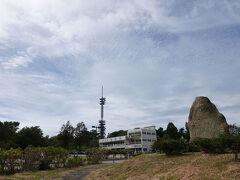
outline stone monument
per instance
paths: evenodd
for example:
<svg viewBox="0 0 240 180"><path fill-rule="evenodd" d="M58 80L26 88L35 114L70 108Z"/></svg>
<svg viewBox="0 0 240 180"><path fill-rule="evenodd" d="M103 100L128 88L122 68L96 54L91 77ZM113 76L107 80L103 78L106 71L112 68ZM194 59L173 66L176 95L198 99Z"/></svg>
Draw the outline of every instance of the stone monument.
<svg viewBox="0 0 240 180"><path fill-rule="evenodd" d="M188 119L188 124L190 135L190 141L192 141L197 138L211 138L218 137L219 135L228 133L228 125L225 118L223 114L219 113L218 109L216 107L207 97L199 96L200 97L196 97L196 98L192 105Z"/></svg>

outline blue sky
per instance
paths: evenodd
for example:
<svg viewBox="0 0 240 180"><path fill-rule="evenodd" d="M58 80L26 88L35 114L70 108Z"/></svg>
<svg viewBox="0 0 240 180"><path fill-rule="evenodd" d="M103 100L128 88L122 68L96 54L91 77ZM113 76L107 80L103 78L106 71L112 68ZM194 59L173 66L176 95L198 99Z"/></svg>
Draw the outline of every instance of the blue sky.
<svg viewBox="0 0 240 180"><path fill-rule="evenodd" d="M69 120L74 125L83 120L88 128L98 123L100 112L98 99L101 94L101 86L104 85L106 99L105 114L107 132L123 129L153 125L164 127L171 121L179 128L183 127L188 118L189 110L196 96L207 96L225 116L228 123L240 124L240 58L240 2L233 0L181 0L137 0L133 1L121 0L90 0L86 1L47 0L36 1L26 0L19 1L11 0L1 0L0 6L0 121L20 121L21 127L39 125L43 130L45 134L56 135L59 131L62 124Z"/></svg>

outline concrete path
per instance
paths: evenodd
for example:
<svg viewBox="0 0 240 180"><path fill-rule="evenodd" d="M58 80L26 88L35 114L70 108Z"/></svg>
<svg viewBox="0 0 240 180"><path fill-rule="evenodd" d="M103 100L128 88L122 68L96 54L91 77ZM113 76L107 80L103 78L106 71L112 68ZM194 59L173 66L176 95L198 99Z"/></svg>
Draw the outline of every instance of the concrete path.
<svg viewBox="0 0 240 180"><path fill-rule="evenodd" d="M114 165L114 164L123 162L123 160L117 160L113 163L112 159L111 161L105 161L101 164L99 164L88 167L77 170L68 174L61 178L64 180L84 180L86 176L88 176L90 173L99 169L108 167Z"/></svg>

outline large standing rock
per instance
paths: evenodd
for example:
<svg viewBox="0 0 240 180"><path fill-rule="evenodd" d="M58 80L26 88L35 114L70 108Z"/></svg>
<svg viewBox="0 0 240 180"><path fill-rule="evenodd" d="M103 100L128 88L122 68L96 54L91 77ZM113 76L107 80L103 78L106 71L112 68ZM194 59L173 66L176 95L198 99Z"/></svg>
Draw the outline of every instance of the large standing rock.
<svg viewBox="0 0 240 180"><path fill-rule="evenodd" d="M228 132L228 125L225 118L223 114L219 113L219 112L215 105L206 97L205 97L199 96L201 97L196 97L196 98L190 110L190 112L188 120L188 124L190 135L190 141L192 141L197 138L210 138L217 137L221 134L229 133Z"/></svg>

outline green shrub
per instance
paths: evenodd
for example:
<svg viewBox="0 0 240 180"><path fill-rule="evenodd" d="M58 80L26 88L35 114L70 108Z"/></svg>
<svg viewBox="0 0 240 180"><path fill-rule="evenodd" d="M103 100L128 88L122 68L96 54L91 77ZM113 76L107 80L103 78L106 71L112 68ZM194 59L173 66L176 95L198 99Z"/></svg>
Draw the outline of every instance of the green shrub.
<svg viewBox="0 0 240 180"><path fill-rule="evenodd" d="M4 168L6 165L6 159L5 154L6 150L0 149L0 173L3 174L4 172Z"/></svg>
<svg viewBox="0 0 240 180"><path fill-rule="evenodd" d="M73 156L75 157L71 157L67 159L66 163L66 167L71 168L73 167L77 167L83 165L83 164L85 160L86 159L82 159L84 158L77 156Z"/></svg>
<svg viewBox="0 0 240 180"><path fill-rule="evenodd" d="M48 159L42 159L39 161L39 165L38 169L41 170L46 170L50 169L50 163Z"/></svg>
<svg viewBox="0 0 240 180"><path fill-rule="evenodd" d="M217 138L207 139L209 138L200 138L194 141L194 143L200 146L201 150L207 153L217 154L226 153L229 147L231 147L232 141L232 137L227 135L223 135Z"/></svg>
<svg viewBox="0 0 240 180"><path fill-rule="evenodd" d="M24 165L24 169L27 170L37 170L39 164L38 164L41 159L43 154L42 149L43 148L38 148L29 147L25 148L25 149L23 153L24 154L23 157L25 161Z"/></svg>
<svg viewBox="0 0 240 180"><path fill-rule="evenodd" d="M167 154L168 155L175 155L179 154L185 150L184 142L179 139L178 140L170 139L165 139L161 141L160 141L155 145L155 149L159 151L161 151Z"/></svg>
<svg viewBox="0 0 240 180"><path fill-rule="evenodd" d="M56 168L60 167L60 164L62 164L64 165L68 156L68 151L62 148L52 147L45 147L47 148L42 148L43 153L43 157L41 161L42 165L42 167L46 168L50 167L50 163L51 164L54 166L51 168ZM48 164L48 165L45 164L49 163Z"/></svg>
<svg viewBox="0 0 240 180"><path fill-rule="evenodd" d="M201 151L201 147L196 143L192 142L194 143L189 143L189 147L188 152L200 152Z"/></svg>
<svg viewBox="0 0 240 180"><path fill-rule="evenodd" d="M164 139L158 139L158 140L154 142L151 148L152 148L152 150L157 152L160 151L161 147L161 141Z"/></svg>
<svg viewBox="0 0 240 180"><path fill-rule="evenodd" d="M102 159L104 159L107 153L107 150L103 149L93 148L86 151L87 159L87 160L89 164L95 164L99 163Z"/></svg>
<svg viewBox="0 0 240 180"><path fill-rule="evenodd" d="M3 174L12 174L16 172L24 169L25 170L45 170L50 168L56 168L63 167L65 164L66 160L68 156L68 151L62 148L51 147L41 148L28 147L23 151L20 149L16 149L4 150L0 149L0 173Z"/></svg>
<svg viewBox="0 0 240 180"><path fill-rule="evenodd" d="M5 171L4 169L4 173L10 174L14 174L16 171L20 171L22 167L22 153L21 149L15 149L11 148L10 150L5 151L3 155L3 159L5 160L5 165L3 166L7 168Z"/></svg>

